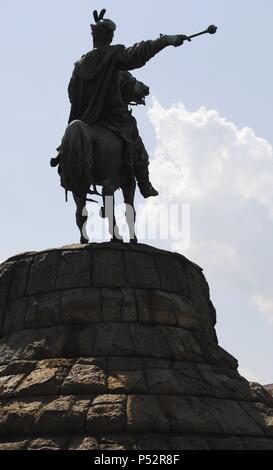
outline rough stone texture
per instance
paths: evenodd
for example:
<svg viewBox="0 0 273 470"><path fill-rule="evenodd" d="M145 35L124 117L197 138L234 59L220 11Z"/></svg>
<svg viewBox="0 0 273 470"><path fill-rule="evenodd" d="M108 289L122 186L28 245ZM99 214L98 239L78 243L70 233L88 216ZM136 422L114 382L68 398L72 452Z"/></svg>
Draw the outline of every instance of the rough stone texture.
<svg viewBox="0 0 273 470"><path fill-rule="evenodd" d="M251 384L239 375L237 361L219 346L215 332L216 314L210 299L209 288L201 269L181 255L169 253L143 245L132 246L108 243L104 244L78 245L37 253L27 253L13 258L0 266L0 450L123 450L128 449L151 450L218 450L273 449L273 396L259 384Z"/></svg>
<svg viewBox="0 0 273 470"><path fill-rule="evenodd" d="M268 385L264 386L264 387L267 391L269 393L273 396L273 384Z"/></svg>

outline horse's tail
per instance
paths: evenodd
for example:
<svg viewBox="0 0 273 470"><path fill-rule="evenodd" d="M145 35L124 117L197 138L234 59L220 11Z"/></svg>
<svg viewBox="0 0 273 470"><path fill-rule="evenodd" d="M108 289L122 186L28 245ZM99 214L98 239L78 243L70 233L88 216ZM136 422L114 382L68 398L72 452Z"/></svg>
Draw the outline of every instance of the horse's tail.
<svg viewBox="0 0 273 470"><path fill-rule="evenodd" d="M61 180L61 184L64 188L66 192L70 191L85 198L93 182L93 178L92 177L94 165L93 154L93 140L91 127L79 120L72 122L67 128L61 144L60 153L60 157L59 172Z"/></svg>

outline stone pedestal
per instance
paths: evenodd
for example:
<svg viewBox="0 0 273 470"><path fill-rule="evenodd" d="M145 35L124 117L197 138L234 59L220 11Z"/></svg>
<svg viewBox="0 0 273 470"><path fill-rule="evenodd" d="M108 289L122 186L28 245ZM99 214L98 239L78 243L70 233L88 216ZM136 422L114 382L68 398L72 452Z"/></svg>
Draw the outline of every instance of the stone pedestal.
<svg viewBox="0 0 273 470"><path fill-rule="evenodd" d="M143 245L133 246L105 243L106 244L77 245L36 253L25 253L9 260L0 266L0 394L1 398L0 419L0 449L101 449L179 450L194 449L273 449L273 398L258 384L251 385L238 374L236 360L218 345L215 330L216 314L209 297L209 289L201 269L181 255L166 252Z"/></svg>

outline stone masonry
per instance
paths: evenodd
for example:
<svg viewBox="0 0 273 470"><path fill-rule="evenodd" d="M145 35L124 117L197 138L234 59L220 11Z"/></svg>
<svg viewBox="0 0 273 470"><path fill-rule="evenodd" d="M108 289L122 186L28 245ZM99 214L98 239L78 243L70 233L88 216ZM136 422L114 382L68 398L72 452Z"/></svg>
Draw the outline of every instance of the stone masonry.
<svg viewBox="0 0 273 470"><path fill-rule="evenodd" d="M216 314L210 299L208 286L201 269L181 255L166 252L143 245L134 246L111 243L76 245L35 253L26 253L10 259L0 267L0 449L29 450L45 449L110 450L133 449L146 450L229 449L273 449L273 397L258 384L251 384L239 375L237 361L219 346L215 332Z"/></svg>

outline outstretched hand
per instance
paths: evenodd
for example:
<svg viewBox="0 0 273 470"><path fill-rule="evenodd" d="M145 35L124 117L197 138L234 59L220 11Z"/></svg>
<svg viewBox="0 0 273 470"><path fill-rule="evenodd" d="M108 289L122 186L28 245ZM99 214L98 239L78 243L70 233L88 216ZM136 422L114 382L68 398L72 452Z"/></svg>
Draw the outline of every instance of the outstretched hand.
<svg viewBox="0 0 273 470"><path fill-rule="evenodd" d="M177 47L183 45L184 41L188 41L191 42L191 40L188 36L184 35L171 35L166 37L168 37L169 46L170 45Z"/></svg>

